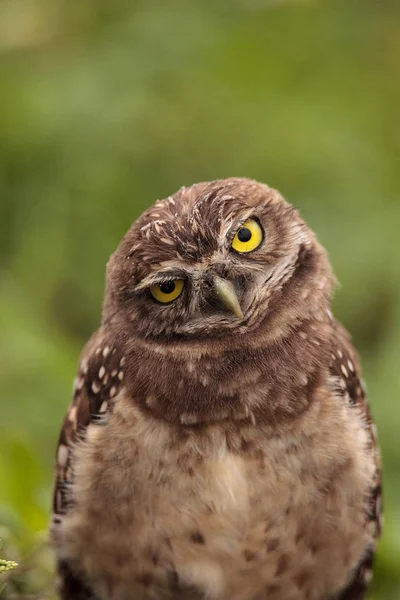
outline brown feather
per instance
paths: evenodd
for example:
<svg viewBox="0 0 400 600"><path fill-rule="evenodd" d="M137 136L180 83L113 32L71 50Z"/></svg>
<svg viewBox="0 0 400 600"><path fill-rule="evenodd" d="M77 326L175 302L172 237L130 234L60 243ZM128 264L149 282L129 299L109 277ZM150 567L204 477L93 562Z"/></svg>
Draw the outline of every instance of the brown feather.
<svg viewBox="0 0 400 600"><path fill-rule="evenodd" d="M346 331L332 319L330 302L335 280L325 251L299 215L275 190L251 180L234 178L182 188L173 196L157 202L134 223L109 261L102 325L83 352L73 400L59 439L53 538L59 560L63 599L94 597L103 600L202 598L213 600L290 600L361 599L366 590L381 519L381 476L376 432L364 394L357 354ZM250 254L240 255L230 247L237 230L247 218L257 219L263 229L263 242ZM245 318L229 314L214 294L212 281L217 276L232 282ZM163 305L151 299L151 286L176 278L184 279L183 293L176 301Z"/></svg>

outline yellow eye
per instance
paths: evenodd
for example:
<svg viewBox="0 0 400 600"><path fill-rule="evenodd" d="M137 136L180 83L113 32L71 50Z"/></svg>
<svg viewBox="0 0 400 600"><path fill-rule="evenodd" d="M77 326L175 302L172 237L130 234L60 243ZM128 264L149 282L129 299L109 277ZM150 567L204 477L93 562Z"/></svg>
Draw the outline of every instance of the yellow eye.
<svg viewBox="0 0 400 600"><path fill-rule="evenodd" d="M153 285L150 291L154 299L161 303L165 304L173 301L178 298L181 294L183 290L184 286L184 280L178 279L172 280L172 279L161 283Z"/></svg>
<svg viewBox="0 0 400 600"><path fill-rule="evenodd" d="M251 252L259 247L263 240L263 230L257 221L253 219L248 219L240 228L237 232L232 243L232 248L239 253L247 253Z"/></svg>

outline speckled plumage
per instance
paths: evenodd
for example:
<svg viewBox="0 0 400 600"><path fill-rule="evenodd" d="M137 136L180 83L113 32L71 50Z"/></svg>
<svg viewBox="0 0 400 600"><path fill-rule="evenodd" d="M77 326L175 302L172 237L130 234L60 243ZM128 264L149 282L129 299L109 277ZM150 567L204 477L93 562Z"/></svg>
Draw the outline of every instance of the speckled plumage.
<svg viewBox="0 0 400 600"><path fill-rule="evenodd" d="M102 324L83 351L73 398L59 440L52 535L58 558L62 599L133 600L361 600L366 594L381 517L380 461L375 429L365 397L357 354L346 331L334 320L329 307L335 281L325 252L298 214L276 191L249 179L227 179L180 189L174 196L158 202L135 222L109 262ZM255 251L241 256L232 250L232 238L247 218L257 219L264 231L264 241ZM153 284L175 277L186 281L183 295L170 304L160 305L148 293ZM212 283L216 277L233 283L244 318L229 313L215 296Z"/></svg>

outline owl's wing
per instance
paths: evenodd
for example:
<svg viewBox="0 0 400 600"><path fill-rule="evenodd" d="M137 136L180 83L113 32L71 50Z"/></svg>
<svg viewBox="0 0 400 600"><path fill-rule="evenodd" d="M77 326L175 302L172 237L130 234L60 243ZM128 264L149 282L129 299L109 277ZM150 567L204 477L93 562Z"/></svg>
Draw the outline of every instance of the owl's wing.
<svg viewBox="0 0 400 600"><path fill-rule="evenodd" d="M73 399L66 416L60 434L57 448L56 481L53 506L54 510L54 519L56 523L67 513L70 507L70 501L68 492L73 478L73 468L71 464L71 456L74 445L77 441L85 438L87 428L92 422L101 425L101 421L108 412L112 410L113 404L124 376L124 360L116 343L108 341L102 329L99 329L92 337L84 349L74 386Z"/></svg>
<svg viewBox="0 0 400 600"><path fill-rule="evenodd" d="M52 534L55 540L64 515L74 508L70 492L74 477L72 459L72 453L75 443L85 438L88 426L94 422L101 426L107 414L112 411L115 400L124 378L124 361L117 343L108 340L103 330L99 329L92 337L84 349L74 386L73 399L64 421L59 438L57 450L55 487L53 501L53 513ZM66 561L60 561L58 567L61 582L60 596L66 600L82 600L94 597L91 591L81 582L74 575Z"/></svg>
<svg viewBox="0 0 400 600"><path fill-rule="evenodd" d="M361 370L357 354L348 333L341 325L337 323L333 343L331 357L330 372L335 390L353 409L361 413L366 428L369 434L369 444L375 458L375 471L369 496L366 500L366 518L365 525L371 533L371 545L360 564L356 570L350 583L339 595L339 600L362 600L365 596L372 574L373 558L377 540L380 536L382 527L382 493L380 456L378 444L376 427L371 414L368 402L366 398L364 385L361 379Z"/></svg>

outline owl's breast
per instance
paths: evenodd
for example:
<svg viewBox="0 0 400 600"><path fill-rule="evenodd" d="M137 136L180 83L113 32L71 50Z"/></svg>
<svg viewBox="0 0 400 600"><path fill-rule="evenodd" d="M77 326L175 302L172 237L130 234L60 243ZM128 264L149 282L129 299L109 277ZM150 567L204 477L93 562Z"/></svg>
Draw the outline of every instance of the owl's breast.
<svg viewBox="0 0 400 600"><path fill-rule="evenodd" d="M86 442L77 448L75 455L74 507L63 523L62 552L67 559L70 555L86 575L99 597L117 600L161 598L172 599L250 600L273 599L299 600L306 598L320 600L344 586L370 540L364 526L364 500L372 469L372 462L366 451L363 430L356 421L349 421L343 407L327 403L323 415L318 405L296 430L284 436L267 435L253 425L234 433L219 425L209 426L205 434L195 430L179 430L154 419L146 418L125 399L121 397L108 423L102 427L91 425ZM333 424L342 421L342 427L333 431Z"/></svg>

